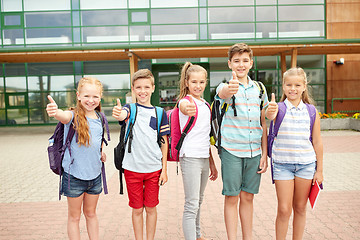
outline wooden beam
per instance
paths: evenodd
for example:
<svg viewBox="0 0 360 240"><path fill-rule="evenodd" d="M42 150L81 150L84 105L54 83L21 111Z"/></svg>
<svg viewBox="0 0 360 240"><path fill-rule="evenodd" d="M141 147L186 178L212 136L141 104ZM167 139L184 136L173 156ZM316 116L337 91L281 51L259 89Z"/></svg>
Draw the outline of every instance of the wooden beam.
<svg viewBox="0 0 360 240"><path fill-rule="evenodd" d="M297 48L293 48L292 50L291 59L291 68L297 67Z"/></svg>
<svg viewBox="0 0 360 240"><path fill-rule="evenodd" d="M281 70L281 80L283 76L283 75L286 71L287 67L286 69L286 55L285 53L281 53L280 55L281 59L280 58Z"/></svg>
<svg viewBox="0 0 360 240"><path fill-rule="evenodd" d="M138 57L134 54L130 52L128 52L130 67L131 85L131 92L132 102L134 103L136 102L136 98L132 88L132 78L135 72L138 71Z"/></svg>

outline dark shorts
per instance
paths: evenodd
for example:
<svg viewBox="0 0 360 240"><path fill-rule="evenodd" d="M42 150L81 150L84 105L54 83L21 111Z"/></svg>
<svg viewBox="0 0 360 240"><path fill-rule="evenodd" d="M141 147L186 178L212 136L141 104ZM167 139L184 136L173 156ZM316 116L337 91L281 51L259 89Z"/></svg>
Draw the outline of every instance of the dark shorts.
<svg viewBox="0 0 360 240"><path fill-rule="evenodd" d="M72 198L78 197L85 193L96 195L100 194L102 191L102 183L101 174L99 174L99 176L92 180L83 180L76 178L70 174L64 172L62 176L61 194L62 194L68 197L74 197ZM69 184L70 182L70 187L69 188ZM69 180L70 177L70 181Z"/></svg>
<svg viewBox="0 0 360 240"><path fill-rule="evenodd" d="M158 185L161 170L155 172L147 173L139 173L126 170L125 169L124 174L126 182L129 201L129 206L135 209L143 208L144 206L149 207L156 207L159 202L159 183Z"/></svg>
<svg viewBox="0 0 360 240"><path fill-rule="evenodd" d="M261 178L261 174L257 173L259 169L261 154L252 158L241 158L234 155L230 153L222 147L220 155L221 163L221 174L223 182L223 187L222 194L228 196L236 196L242 191L249 192L247 193L257 194L259 191L260 182Z"/></svg>

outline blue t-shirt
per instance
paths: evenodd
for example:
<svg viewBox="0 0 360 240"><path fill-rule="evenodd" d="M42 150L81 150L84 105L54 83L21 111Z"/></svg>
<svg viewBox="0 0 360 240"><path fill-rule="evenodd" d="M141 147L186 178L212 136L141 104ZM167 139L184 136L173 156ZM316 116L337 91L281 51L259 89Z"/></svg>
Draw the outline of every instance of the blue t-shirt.
<svg viewBox="0 0 360 240"><path fill-rule="evenodd" d="M94 179L100 175L102 166L100 148L101 148L103 127L100 119L92 119L87 117L87 121L89 128L90 142L89 146L80 145L76 142L77 136L76 132L71 142L71 156L74 160L72 164L70 158L69 149L66 149L63 160L62 165L66 173L70 174L79 179L86 180L90 180ZM72 111L72 118L69 123L64 125L64 142L65 142L69 129L71 123L74 116Z"/></svg>
<svg viewBox="0 0 360 240"><path fill-rule="evenodd" d="M160 148L157 142L157 124L155 108L153 107L149 107L137 104L137 114L135 123L133 127L133 138L131 146L131 153L128 153L128 141L125 149L125 153L123 163L123 168L130 171L141 173L149 173L157 171L162 169L162 153ZM170 134L170 129L168 124L168 120L165 112L164 111L160 126L160 136L164 136ZM129 113L130 109L129 105L126 105L122 108Z"/></svg>

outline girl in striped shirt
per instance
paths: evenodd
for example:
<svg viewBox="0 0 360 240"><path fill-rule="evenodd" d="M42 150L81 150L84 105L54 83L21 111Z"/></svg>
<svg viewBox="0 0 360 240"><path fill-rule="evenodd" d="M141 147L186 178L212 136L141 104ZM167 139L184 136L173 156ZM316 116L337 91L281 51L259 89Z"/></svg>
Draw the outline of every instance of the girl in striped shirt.
<svg viewBox="0 0 360 240"><path fill-rule="evenodd" d="M314 123L312 132L310 132L310 117L306 105L313 103L308 91L306 74L302 68L292 68L284 73L283 80L283 93L280 101L284 102L286 106L286 113L274 142L272 150L273 170L278 202L278 207L276 221L276 239L285 239L287 234L289 219L293 210L294 214L293 219L293 239L302 239L306 221L306 205L311 185L317 181L320 185L323 180L323 146L320 131L320 121L319 114L316 114L316 118ZM271 120L275 119L278 113L278 106L275 100L275 96L273 93L266 113L266 117ZM312 135L312 141L309 139Z"/></svg>

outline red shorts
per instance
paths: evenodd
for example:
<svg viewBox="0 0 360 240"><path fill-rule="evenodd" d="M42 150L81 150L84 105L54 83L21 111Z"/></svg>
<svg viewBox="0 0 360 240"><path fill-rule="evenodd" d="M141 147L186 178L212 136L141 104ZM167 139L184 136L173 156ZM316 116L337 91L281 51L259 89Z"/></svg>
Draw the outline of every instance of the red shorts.
<svg viewBox="0 0 360 240"><path fill-rule="evenodd" d="M126 182L129 201L129 206L133 208L138 209L144 207L144 206L149 207L156 207L159 202L158 194L159 196L159 186L158 184L161 170L155 172L147 173L140 173L124 170L124 174Z"/></svg>

